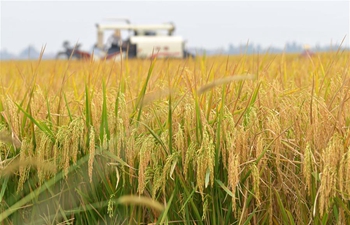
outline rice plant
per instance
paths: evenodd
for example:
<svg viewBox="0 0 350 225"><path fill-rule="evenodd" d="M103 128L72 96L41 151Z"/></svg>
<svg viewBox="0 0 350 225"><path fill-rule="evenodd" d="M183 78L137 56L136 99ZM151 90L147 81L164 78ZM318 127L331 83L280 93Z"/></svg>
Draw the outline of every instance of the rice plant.
<svg viewBox="0 0 350 225"><path fill-rule="evenodd" d="M279 54L202 57L179 60L170 59L130 60L120 62L98 61L0 61L0 224L350 224L350 94L349 51L339 51L334 53L321 53L311 58L301 58L296 55Z"/></svg>

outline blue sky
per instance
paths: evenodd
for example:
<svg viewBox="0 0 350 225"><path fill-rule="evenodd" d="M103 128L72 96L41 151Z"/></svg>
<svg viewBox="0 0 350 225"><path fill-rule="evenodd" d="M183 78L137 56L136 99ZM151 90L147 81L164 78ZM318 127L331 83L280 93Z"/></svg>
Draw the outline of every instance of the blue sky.
<svg viewBox="0 0 350 225"><path fill-rule="evenodd" d="M4 49L17 54L28 45L32 45L37 49L46 44L46 52L56 52L61 48L63 40L68 40L72 43L80 42L83 49L90 49L92 45L96 43L96 31L95 24L103 22L106 17L128 17L132 23L142 24L147 23L160 23L172 21L176 26L176 35L180 35L186 39L188 47L202 47L211 49L223 47L227 48L229 44L237 45L244 44L249 40L250 43L259 44L263 47L275 46L282 47L288 42L295 41L300 44L317 45L321 46L340 43L345 35L349 36L349 1L223 1L219 2L215 1L131 1L72 1L1 1L1 32L0 49ZM349 38L347 37L344 45L349 46Z"/></svg>

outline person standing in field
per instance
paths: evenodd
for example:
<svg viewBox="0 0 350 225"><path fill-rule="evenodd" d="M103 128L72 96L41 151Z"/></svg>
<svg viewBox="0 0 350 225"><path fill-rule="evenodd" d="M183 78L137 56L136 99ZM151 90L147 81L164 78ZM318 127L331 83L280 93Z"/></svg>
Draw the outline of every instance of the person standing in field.
<svg viewBox="0 0 350 225"><path fill-rule="evenodd" d="M303 49L304 47L304 49L302 53L301 54L302 57L311 57L315 54L310 50L310 46L308 45L304 45Z"/></svg>
<svg viewBox="0 0 350 225"><path fill-rule="evenodd" d="M122 44L121 33L119 29L118 28L108 40L107 42L107 46L106 46L108 50L107 49L107 54L114 53L114 52L118 52L120 51L120 47Z"/></svg>

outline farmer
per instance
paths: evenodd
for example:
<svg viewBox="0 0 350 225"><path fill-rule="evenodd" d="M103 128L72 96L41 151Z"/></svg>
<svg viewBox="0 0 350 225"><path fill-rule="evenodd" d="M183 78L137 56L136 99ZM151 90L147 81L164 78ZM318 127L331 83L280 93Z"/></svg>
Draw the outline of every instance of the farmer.
<svg viewBox="0 0 350 225"><path fill-rule="evenodd" d="M308 45L304 45L303 49L304 47L304 49L300 56L303 57L311 57L315 54L310 50L310 46Z"/></svg>
<svg viewBox="0 0 350 225"><path fill-rule="evenodd" d="M121 34L120 30L118 28L108 40L107 43L107 47L108 51L107 52L108 54L121 51L120 50L120 47L122 43Z"/></svg>

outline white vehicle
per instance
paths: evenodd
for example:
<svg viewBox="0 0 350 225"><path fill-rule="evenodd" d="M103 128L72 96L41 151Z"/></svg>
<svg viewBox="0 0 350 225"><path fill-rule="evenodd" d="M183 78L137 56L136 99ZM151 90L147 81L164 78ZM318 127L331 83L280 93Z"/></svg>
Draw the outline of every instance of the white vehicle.
<svg viewBox="0 0 350 225"><path fill-rule="evenodd" d="M119 58L128 56L128 58L151 58L155 57L160 58L184 58L192 56L189 52L185 50L185 42L181 36L173 36L173 34L175 27L172 23L156 24L142 25L130 24L129 20L123 19L125 23L103 24L96 24L97 30L97 42L96 47L99 53L98 58ZM128 36L125 40L121 40L116 44L104 44L104 35L106 31L124 32L128 30Z"/></svg>

